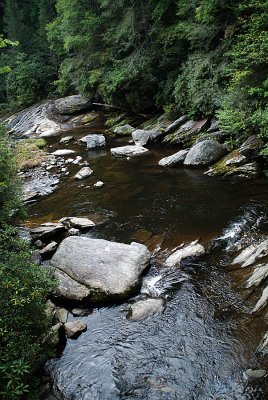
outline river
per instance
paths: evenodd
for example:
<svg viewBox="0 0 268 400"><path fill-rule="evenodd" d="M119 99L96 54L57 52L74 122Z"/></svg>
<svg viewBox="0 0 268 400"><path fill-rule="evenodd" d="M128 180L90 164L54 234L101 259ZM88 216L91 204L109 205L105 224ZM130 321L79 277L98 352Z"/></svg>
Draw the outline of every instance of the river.
<svg viewBox="0 0 268 400"><path fill-rule="evenodd" d="M107 136L107 150L88 151L82 146L73 144L67 146L88 161L95 174L85 180L77 181L72 178L80 167L74 165L68 166L70 174L63 178L54 193L29 206L28 225L33 226L43 222L54 221L66 216L87 216L100 224L85 236L127 243L146 239L153 254L151 266L144 279L143 288L135 300L148 294L166 299L166 307L163 314L153 316L142 321L131 321L126 318L129 306L134 298L122 304L92 309L88 316L78 318L87 321L88 330L76 340L68 340L62 355L48 363L48 371L53 380L55 393L59 399L70 400L176 400L268 399L268 387L265 379L250 381L246 379L244 371L249 368L268 367L255 351L266 329L266 325L262 314L254 319L250 313L256 299L255 294L248 296L241 284L249 272L230 268L233 246L237 240L267 234L268 187L265 180L231 180L204 176L203 171L180 168L167 169L158 166L158 160L177 151L169 147L152 146L149 153L129 160L112 158L109 148L123 145L128 139ZM166 269L162 261L172 248L197 239L211 247L210 253L196 261L184 262L181 268ZM60 136L72 135L78 138L90 133L105 133L104 118L102 114L90 127L76 128ZM48 152L61 148L58 137L49 139ZM99 180L104 182L103 188L97 188L92 185ZM69 313L69 320L77 319Z"/></svg>

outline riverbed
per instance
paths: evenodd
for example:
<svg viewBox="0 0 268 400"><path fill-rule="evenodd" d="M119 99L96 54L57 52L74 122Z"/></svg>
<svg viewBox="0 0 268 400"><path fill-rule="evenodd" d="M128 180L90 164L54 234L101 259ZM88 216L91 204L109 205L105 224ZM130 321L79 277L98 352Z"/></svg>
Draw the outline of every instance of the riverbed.
<svg viewBox="0 0 268 400"><path fill-rule="evenodd" d="M138 241L146 243L153 254L151 266L144 277L143 287L136 297L122 304L92 309L89 315L81 318L87 322L88 330L76 340L68 340L62 355L48 363L47 370L52 379L55 393L59 399L88 400L175 400L266 399L268 395L266 379L247 380L244 372L249 368L268 368L265 360L255 351L267 328L263 314L253 318L250 312L256 300L254 292L250 297L243 287L242 283L249 271L230 268L235 242L241 239L250 241L253 236L267 234L268 187L265 180L235 180L207 177L202 170L186 169L182 167L169 169L158 166L159 159L178 151L171 147L151 146L148 153L129 159L116 159L110 154L109 148L126 144L129 139L108 136L104 123L106 115L101 115L88 127L76 128L48 140L47 151L51 152L64 147L59 142L61 137L72 135L77 139L90 133L105 133L107 141L107 149L87 151L85 147L72 143L67 146L89 163L94 172L89 178L81 181L74 180L74 175L81 167L68 163L69 175L63 177L54 193L29 206L27 226L38 226L41 222L55 221L68 216L87 216L97 223L96 227L84 235L92 237L127 243ZM197 239L212 250L198 260L184 262L181 268L166 269L162 262L174 247ZM129 304L148 295L163 298L166 304L164 314L152 316L142 321L132 321L127 318ZM97 188L94 183L101 180L105 186ZM79 319L69 314L69 320Z"/></svg>

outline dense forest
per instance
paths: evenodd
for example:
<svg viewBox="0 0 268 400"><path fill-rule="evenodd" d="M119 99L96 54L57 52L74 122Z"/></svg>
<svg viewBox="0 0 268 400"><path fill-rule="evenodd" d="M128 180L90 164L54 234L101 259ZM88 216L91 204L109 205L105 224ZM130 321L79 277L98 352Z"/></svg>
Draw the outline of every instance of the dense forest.
<svg viewBox="0 0 268 400"><path fill-rule="evenodd" d="M134 111L150 111L163 108L167 113L186 113L190 116L218 115L222 128L233 136L244 136L255 131L265 136L268 122L267 99L268 0L241 0L236 2L229 0L152 0L148 1L102 0L7 0L0 5L0 32L16 44L7 47L1 52L0 67L10 66L10 73L1 79L0 94L1 109L24 107L48 95L65 95L80 92L92 99L130 108Z"/></svg>

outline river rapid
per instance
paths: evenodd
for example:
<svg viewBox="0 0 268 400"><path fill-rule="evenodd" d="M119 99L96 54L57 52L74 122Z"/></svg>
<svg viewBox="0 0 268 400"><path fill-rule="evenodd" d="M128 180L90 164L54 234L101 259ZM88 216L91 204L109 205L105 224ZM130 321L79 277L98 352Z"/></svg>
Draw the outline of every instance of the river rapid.
<svg viewBox="0 0 268 400"><path fill-rule="evenodd" d="M68 340L60 357L48 362L47 371L52 380L54 393L59 399L70 400L191 400L268 399L267 379L247 380L244 372L249 368L268 368L267 360L261 358L256 349L266 330L266 323L263 314L254 317L249 313L256 301L256 295L245 291L242 283L248 273L247 269L230 267L236 245L241 239L250 243L253 237L267 234L268 187L266 180L230 180L204 176L203 171L180 168L168 169L157 166L160 159L177 151L173 148L152 146L147 154L129 159L117 159L111 156L109 148L124 145L130 139L107 136L107 149L90 151L75 143L67 146L89 162L94 174L85 180L77 181L72 178L80 166L68 166L70 174L62 179L54 193L29 206L28 226L37 226L44 222L55 221L68 216L87 216L99 224L85 236L127 243L134 241L145 241L152 253L151 267L146 273L140 293L126 303L91 309L88 316L75 317L69 312L69 320L83 319L89 328L76 340ZM163 266L163 261L173 248L197 239L209 248L208 254L196 260L186 260L180 268L168 268ZM147 295L165 299L165 311L141 321L132 321L127 318L129 305ZM60 137L72 135L77 139L90 133L105 133L105 116L101 115L90 127L76 128L48 140L48 152L65 147L59 144ZM93 184L100 180L104 182L104 187L96 188Z"/></svg>

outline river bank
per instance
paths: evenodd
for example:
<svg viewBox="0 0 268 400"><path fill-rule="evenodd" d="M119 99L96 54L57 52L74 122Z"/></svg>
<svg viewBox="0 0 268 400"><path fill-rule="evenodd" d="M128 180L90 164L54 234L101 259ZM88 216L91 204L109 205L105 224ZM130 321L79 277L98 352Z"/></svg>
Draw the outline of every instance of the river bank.
<svg viewBox="0 0 268 400"><path fill-rule="evenodd" d="M244 290L244 284L261 262L265 264L266 256L241 269L241 263L231 264L239 252L253 244L256 249L266 238L267 191L265 178L256 178L252 180L212 177L203 174L208 168L195 169L182 167L166 168L157 163L180 150L180 146L165 147L158 143L148 145L149 151L139 156L116 159L109 149L129 145L130 136L111 135L104 123L111 114L105 112L98 115L84 126L73 125L48 138L45 150L51 159L42 166L44 172L50 174L54 167L59 180L52 194L27 199L29 206L29 215L26 228L35 228L46 222L57 222L64 217L87 217L95 223L94 227L80 233L81 237L128 243L135 241L145 244L151 252L150 268L143 279L143 285L137 295L119 305L111 303L109 307L90 307L88 316L74 316L73 307L67 307L69 322L81 320L87 324L87 330L75 341L68 339L62 357L49 363L47 369L52 379L54 392L59 399L109 399L124 398L155 399L260 398L266 398L266 378L255 381L245 375L247 370L267 369L266 360L257 349L266 331L265 309L255 315L252 311L260 299L265 280L256 289ZM165 262L183 242L187 244L197 239L206 249L205 256L185 259L181 266L167 268ZM135 303L149 298L163 299L165 309L141 321L132 321L126 318L130 307ZM88 149L78 140L92 134L105 135L106 147ZM86 167L86 162L93 173L83 180L73 179L80 169ZM75 152L62 156L52 155L55 151L64 149ZM154 127L149 125L139 139L145 140ZM169 125L157 129L162 139L164 130L172 123L168 121ZM68 143L59 142L67 136L74 138ZM48 264L51 254L41 262L44 267ZM62 239L56 236L56 249ZM104 186L93 186L101 180Z"/></svg>

